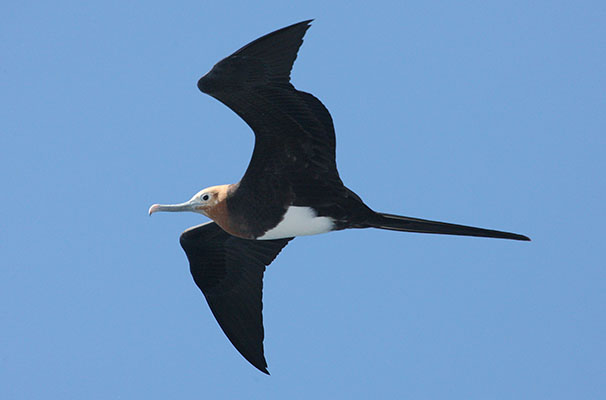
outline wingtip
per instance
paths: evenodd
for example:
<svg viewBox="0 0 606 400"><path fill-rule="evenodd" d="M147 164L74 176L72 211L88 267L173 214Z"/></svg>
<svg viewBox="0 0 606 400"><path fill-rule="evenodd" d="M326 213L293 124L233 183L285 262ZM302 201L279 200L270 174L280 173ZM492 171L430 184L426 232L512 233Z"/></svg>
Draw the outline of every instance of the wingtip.
<svg viewBox="0 0 606 400"><path fill-rule="evenodd" d="M263 373L267 375L271 375L270 374L267 368L267 362L266 364L264 357L262 363L258 362L252 362L251 360L247 359L248 362L258 370Z"/></svg>
<svg viewBox="0 0 606 400"><path fill-rule="evenodd" d="M258 38L247 44L229 56L220 61L207 73L197 81L197 88L203 93L217 97L218 93L235 91L251 85L263 85L271 82L285 84L290 83L290 72L306 32L309 28L313 19L308 19L271 32Z"/></svg>
<svg viewBox="0 0 606 400"><path fill-rule="evenodd" d="M311 23L314 22L315 18L310 18L312 19L309 19L294 23L283 28L279 29L280 30L285 30L290 29L294 27L302 25L306 25L307 27L311 26Z"/></svg>
<svg viewBox="0 0 606 400"><path fill-rule="evenodd" d="M246 357L247 361L256 368L260 371L267 375L271 375L270 374L267 368L267 363L264 356L262 355L261 354L261 358L254 361Z"/></svg>

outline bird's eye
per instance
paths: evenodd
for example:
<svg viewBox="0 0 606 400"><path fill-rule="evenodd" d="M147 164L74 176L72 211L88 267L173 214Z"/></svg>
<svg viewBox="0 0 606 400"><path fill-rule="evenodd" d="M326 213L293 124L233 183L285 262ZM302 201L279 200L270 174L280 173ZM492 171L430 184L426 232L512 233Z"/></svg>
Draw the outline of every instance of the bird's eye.
<svg viewBox="0 0 606 400"><path fill-rule="evenodd" d="M205 194L201 196L201 199L204 201L208 201L210 197L208 194Z"/></svg>

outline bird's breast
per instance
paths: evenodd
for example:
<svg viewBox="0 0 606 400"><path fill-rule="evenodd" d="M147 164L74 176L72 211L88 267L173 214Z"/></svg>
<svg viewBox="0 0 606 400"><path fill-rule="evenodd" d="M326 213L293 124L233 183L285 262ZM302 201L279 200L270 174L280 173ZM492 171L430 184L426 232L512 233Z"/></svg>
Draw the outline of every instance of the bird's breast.
<svg viewBox="0 0 606 400"><path fill-rule="evenodd" d="M315 210L311 207L297 206L289 206L281 221L274 227L265 232L264 234L256 238L258 240L269 240L319 234L332 231L335 225L332 218L324 216L318 216Z"/></svg>

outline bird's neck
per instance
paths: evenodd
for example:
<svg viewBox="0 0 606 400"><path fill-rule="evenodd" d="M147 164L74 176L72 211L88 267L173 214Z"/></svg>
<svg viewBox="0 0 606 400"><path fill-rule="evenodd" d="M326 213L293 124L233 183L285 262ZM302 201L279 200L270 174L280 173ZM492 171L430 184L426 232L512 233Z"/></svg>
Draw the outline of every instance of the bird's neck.
<svg viewBox="0 0 606 400"><path fill-rule="evenodd" d="M229 198L237 187L237 184L229 184L217 186L217 201L213 206L206 210L206 215L216 223L225 231L231 235L247 239L252 239L253 237L248 233L248 229L246 227L242 226L237 217L233 215L228 207Z"/></svg>

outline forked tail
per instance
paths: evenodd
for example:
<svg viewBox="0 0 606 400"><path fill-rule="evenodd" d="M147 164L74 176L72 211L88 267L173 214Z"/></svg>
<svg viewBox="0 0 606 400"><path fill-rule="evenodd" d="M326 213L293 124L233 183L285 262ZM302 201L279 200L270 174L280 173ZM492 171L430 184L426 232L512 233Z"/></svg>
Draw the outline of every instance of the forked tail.
<svg viewBox="0 0 606 400"><path fill-rule="evenodd" d="M523 235L507 232L486 229L474 227L441 222L381 213L376 213L377 218L369 224L371 227L389 230L410 232L440 234L468 236L497 238L530 241L530 238Z"/></svg>

